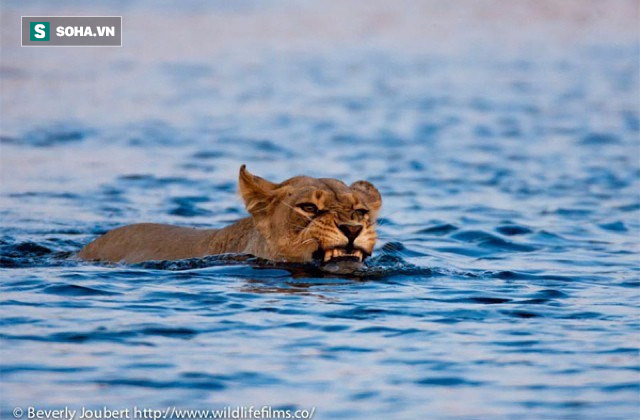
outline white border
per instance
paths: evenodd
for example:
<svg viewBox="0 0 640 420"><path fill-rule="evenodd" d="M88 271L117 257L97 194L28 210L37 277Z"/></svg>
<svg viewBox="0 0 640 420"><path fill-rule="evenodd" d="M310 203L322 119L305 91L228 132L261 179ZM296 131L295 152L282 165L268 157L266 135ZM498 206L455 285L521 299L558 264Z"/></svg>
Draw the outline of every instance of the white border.
<svg viewBox="0 0 640 420"><path fill-rule="evenodd" d="M123 47L123 21L122 16L20 16L20 23L21 21L20 29L21 47ZM121 36L120 45L24 45L22 38L22 17L49 17L47 18L55 17L114 17L120 17Z"/></svg>

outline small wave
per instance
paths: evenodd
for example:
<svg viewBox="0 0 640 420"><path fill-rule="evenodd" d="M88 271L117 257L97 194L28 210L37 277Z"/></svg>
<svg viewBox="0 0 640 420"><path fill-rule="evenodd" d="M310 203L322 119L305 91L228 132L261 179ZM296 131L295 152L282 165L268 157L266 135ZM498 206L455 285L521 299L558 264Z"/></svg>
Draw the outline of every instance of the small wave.
<svg viewBox="0 0 640 420"><path fill-rule="evenodd" d="M505 271L500 271L491 273L487 273L488 276L495 278L503 279L508 280L529 280L552 281L571 282L577 280L577 278L569 276L556 275L552 274L535 274L531 273L521 272L507 270Z"/></svg>
<svg viewBox="0 0 640 420"><path fill-rule="evenodd" d="M76 285L70 284L57 284L55 285L48 286L43 289L44 294L45 293L66 296L98 296L102 295L105 296L116 295L120 293L118 293L85 286Z"/></svg>
<svg viewBox="0 0 640 420"><path fill-rule="evenodd" d="M608 133L590 133L582 138L581 143L585 145L608 145L613 144L620 143L620 139L616 135Z"/></svg>
<svg viewBox="0 0 640 420"><path fill-rule="evenodd" d="M461 231L454 234L451 237L460 241L477 244L479 247L493 249L493 250L509 252L531 252L536 250L536 247L529 245L521 244L509 241L503 239L483 231L467 230L469 231Z"/></svg>
<svg viewBox="0 0 640 420"><path fill-rule="evenodd" d="M204 208L198 207L198 203L209 202L208 198L204 196L192 196L188 197L176 197L171 200L176 206L169 211L169 214L184 217L191 217L212 215L212 212Z"/></svg>
<svg viewBox="0 0 640 420"><path fill-rule="evenodd" d="M15 137L5 138L3 142L13 143L21 145L36 147L50 147L81 142L91 136L96 134L96 130L73 122L58 122L46 125L31 129L21 136Z"/></svg>
<svg viewBox="0 0 640 420"><path fill-rule="evenodd" d="M602 229L615 232L627 232L628 230L625 224L621 221L614 221L616 222L604 223L599 225Z"/></svg>
<svg viewBox="0 0 640 420"><path fill-rule="evenodd" d="M430 377L422 379L416 381L416 384L424 386L443 387L465 387L463 386L475 387L483 385L486 382L469 380L459 377Z"/></svg>
<svg viewBox="0 0 640 420"><path fill-rule="evenodd" d="M421 234L434 235L439 236L446 235L454 231L458 230L457 226L451 224L445 223L446 224L441 224L418 230L414 233Z"/></svg>
<svg viewBox="0 0 640 420"><path fill-rule="evenodd" d="M532 230L526 227L517 225L504 225L496 228L496 231L504 235L509 236L522 235L532 233Z"/></svg>
<svg viewBox="0 0 640 420"><path fill-rule="evenodd" d="M0 246L0 268L22 268L46 266L51 266L68 265L72 263L69 259L73 252L68 251L60 251L52 249L41 244L29 241L24 242L12 243L10 239ZM76 241L66 240L58 240L54 239L50 242L59 242L63 245L78 248L79 246Z"/></svg>
<svg viewBox="0 0 640 420"><path fill-rule="evenodd" d="M320 266L313 264L286 263L269 261L246 254L222 254L197 258L173 261L152 261L139 263L132 266L145 269L178 271L203 269L213 267L241 265L250 267L257 270L266 269L284 270L290 272L293 277L307 277L311 276L324 277L336 277L334 273L323 270ZM389 254L381 254L367 260L365 268L348 273L341 273L340 276L363 278L378 278L395 275L437 275L438 272L430 268L426 268L407 263L401 256Z"/></svg>

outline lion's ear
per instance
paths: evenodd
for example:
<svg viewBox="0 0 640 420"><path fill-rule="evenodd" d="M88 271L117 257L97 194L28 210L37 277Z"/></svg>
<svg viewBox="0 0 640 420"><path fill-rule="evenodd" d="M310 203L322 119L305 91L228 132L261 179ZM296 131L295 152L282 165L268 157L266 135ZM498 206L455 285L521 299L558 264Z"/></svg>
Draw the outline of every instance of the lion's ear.
<svg viewBox="0 0 640 420"><path fill-rule="evenodd" d="M240 168L239 177L239 190L245 204L247 211L253 215L259 214L265 210L269 204L273 196L272 191L276 188L276 184L259 177L252 174L246 169L246 165L243 164Z"/></svg>
<svg viewBox="0 0 640 420"><path fill-rule="evenodd" d="M350 188L361 193L364 197L366 203L373 212L378 212L381 207L382 201L381 196L379 192L375 186L369 182L364 180L354 182L350 187Z"/></svg>

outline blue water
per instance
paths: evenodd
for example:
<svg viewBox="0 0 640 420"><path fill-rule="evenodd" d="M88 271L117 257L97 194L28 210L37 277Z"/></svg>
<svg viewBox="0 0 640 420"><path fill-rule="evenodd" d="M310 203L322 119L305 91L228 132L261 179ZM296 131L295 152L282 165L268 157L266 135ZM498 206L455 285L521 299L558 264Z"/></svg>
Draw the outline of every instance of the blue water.
<svg viewBox="0 0 640 420"><path fill-rule="evenodd" d="M197 54L177 60L182 48L177 41L161 59L139 55L152 42L131 28L123 47L95 66L96 50L6 49L2 70L4 113L0 151L2 171L0 222L2 418L9 418L14 407L166 407L209 408L233 405L316 408L316 419L412 418L637 419L640 402L639 312L640 170L640 82L637 43L571 45L552 50L457 54L377 46L338 45L314 50L258 50L252 55L231 49L218 55ZM217 258L109 266L75 261L73 253L101 233L124 224L145 221L218 228L246 215L236 191L237 170L243 162L254 173L277 182L298 174L374 182L383 195L378 244L367 269L353 276L330 276L303 267L265 266L249 258ZM25 13L15 4L8 12ZM28 63L42 59L44 68Z"/></svg>

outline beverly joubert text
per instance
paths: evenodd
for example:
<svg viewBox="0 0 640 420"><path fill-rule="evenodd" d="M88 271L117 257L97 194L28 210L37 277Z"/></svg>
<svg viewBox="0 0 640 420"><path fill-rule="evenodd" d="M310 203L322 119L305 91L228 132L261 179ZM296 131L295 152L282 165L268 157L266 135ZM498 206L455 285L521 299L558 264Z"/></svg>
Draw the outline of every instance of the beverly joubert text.
<svg viewBox="0 0 640 420"><path fill-rule="evenodd" d="M83 407L76 409L66 407L58 409L40 409L31 406L24 409L18 407L13 410L14 418L43 419L84 420L93 419L224 419L311 419L315 412L315 407L308 409L283 409L266 406L257 407L249 406L226 407L218 409L181 409L174 407L167 407L160 409L144 408L138 407L118 409L111 409L105 406L100 408L87 408Z"/></svg>

